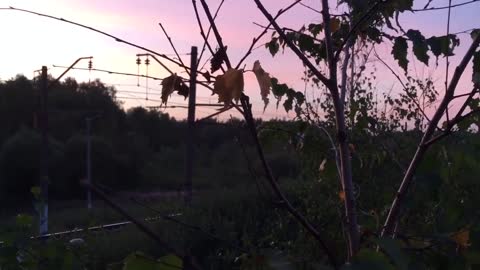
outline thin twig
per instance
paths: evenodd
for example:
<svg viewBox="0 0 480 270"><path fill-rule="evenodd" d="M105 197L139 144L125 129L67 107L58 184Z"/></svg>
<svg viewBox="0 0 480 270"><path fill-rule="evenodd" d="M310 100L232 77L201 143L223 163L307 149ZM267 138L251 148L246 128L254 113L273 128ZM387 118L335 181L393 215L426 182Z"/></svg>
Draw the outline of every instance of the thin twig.
<svg viewBox="0 0 480 270"><path fill-rule="evenodd" d="M367 11L366 11L364 15L358 19L358 20L351 28L344 39L341 44L337 49L336 53L335 54L335 59L338 59L340 54L341 53L343 48L348 41L353 38L353 37L357 32L361 25L369 19L373 13L377 11L381 4L384 4L389 2L391 0L379 0ZM324 23L327 25L329 24ZM325 28L328 29L328 27Z"/></svg>
<svg viewBox="0 0 480 270"><path fill-rule="evenodd" d="M213 31L219 46L220 50L223 50L225 53L225 59L224 59L228 69L232 68L232 66L229 59L227 53L226 55L225 47L222 40L222 37L219 32L211 13L209 8L205 0L200 0L211 27Z"/></svg>
<svg viewBox="0 0 480 270"><path fill-rule="evenodd" d="M469 1L452 5L445 6L439 7L433 7L422 9L412 9L411 11L415 12L430 11L437 10L441 10L458 7L470 4L477 2L479 2L480 0L473 0Z"/></svg>
<svg viewBox="0 0 480 270"><path fill-rule="evenodd" d="M207 44L205 40L204 41L204 45L203 43L202 49L200 55L198 59L198 64L196 65L199 65L205 51ZM224 3L224 0L222 0L217 8L217 9L213 18L215 22L220 10ZM213 27L209 26L206 36L206 40L208 40L209 37L211 32L212 28Z"/></svg>
<svg viewBox="0 0 480 270"><path fill-rule="evenodd" d="M280 199L290 214L295 217L298 222L315 238L325 252L330 263L334 269L338 270L339 268L336 257L330 247L328 247L327 242L315 227L297 210L293 206L282 192L266 160L264 152L259 140L253 117L251 110L251 105L248 100L248 96L242 95L241 101L243 109L245 113L245 119L248 127L253 138L254 142L256 148L267 178L274 192Z"/></svg>
<svg viewBox="0 0 480 270"><path fill-rule="evenodd" d="M411 161L409 166L395 197L386 220L382 229L381 236L391 236L395 225L400 217L400 211L409 188L413 181L413 177L420 162L422 161L425 154L431 144L425 144L431 139L438 124L444 113L445 109L450 103L455 93L456 88L463 73L480 43L480 34L474 40L465 54L459 65L456 68L444 97L438 107L425 132L414 156Z"/></svg>
<svg viewBox="0 0 480 270"><path fill-rule="evenodd" d="M216 53L215 52L208 41L208 36L205 34L202 22L201 21L197 6L196 1L197 0L192 0L192 3L196 17L197 21L200 31L200 33L204 40L204 45L206 45L210 52L212 56ZM221 65L220 67L223 72L225 72L224 68Z"/></svg>
<svg viewBox="0 0 480 270"><path fill-rule="evenodd" d="M271 23L269 23L269 25L265 27L264 28L264 29L258 36L254 38L249 48L245 54L241 59L235 68L238 69L246 58L251 54L254 47L259 40L266 34L269 29L271 25ZM275 15L274 20L277 20L281 15L289 10L302 1L303 0L297 0L285 8L278 11L276 17Z"/></svg>
<svg viewBox="0 0 480 270"><path fill-rule="evenodd" d="M429 122L431 122L430 119L425 112L416 99L412 97L408 93L407 87L401 79L399 75L380 57L376 51L375 46L374 49L374 53L376 58L393 74L391 75L394 75L398 81L402 86L408 98L413 102L422 114L425 119ZM440 127L437 127L437 128L441 130Z"/></svg>
<svg viewBox="0 0 480 270"><path fill-rule="evenodd" d="M317 68L295 45L291 40L287 38L284 32L269 12L268 12L260 1L261 0L254 0L257 5L259 9L278 33L282 39L286 42L290 49L302 60L303 64L309 68L312 72L321 82L327 86L331 86L333 82L324 76Z"/></svg>
<svg viewBox="0 0 480 270"><path fill-rule="evenodd" d="M197 124L198 122L202 122L204 121L212 118L218 115L231 109L232 107L233 109L233 106L229 106L224 108L223 108L220 110L203 118L196 120Z"/></svg>
<svg viewBox="0 0 480 270"><path fill-rule="evenodd" d="M336 124L337 138L339 146L340 158L342 173L340 178L345 196L344 204L348 238L347 239L349 260L357 253L360 247L360 238L358 226L356 207L356 199L354 195L354 191L352 169L350 149L348 143L347 130L345 116L344 104L340 99L337 78L337 59L334 53L332 35L330 27L324 27L325 37L325 41L330 79L333 83L328 88L330 92L333 104ZM328 0L322 0L322 16L324 24L330 26L329 4Z"/></svg>
<svg viewBox="0 0 480 270"><path fill-rule="evenodd" d="M446 68L445 75L445 90L446 92L448 88L449 70L449 63L450 65L449 58L449 53L447 53L446 56L446 65L445 70ZM447 30L446 37L449 38L450 30L451 9L452 4L451 6L452 1L450 0L449 1L448 9L447 22ZM447 105L446 112L446 117L448 123L449 121L449 109ZM449 50L449 48L446 49Z"/></svg>
<svg viewBox="0 0 480 270"><path fill-rule="evenodd" d="M186 71L189 76L190 74L189 69L187 68L175 47L171 39L171 38L166 31L162 24L163 23L159 23L159 25L161 28L168 41L177 57L182 66L184 66Z"/></svg>
<svg viewBox="0 0 480 270"><path fill-rule="evenodd" d="M108 33L100 30L96 28L62 18L49 15L45 14L24 9L21 9L13 7L7 8L0 8L0 10L7 10L23 12L32 14L60 21L78 26L98 33L111 38L118 42L137 48L158 56L167 60L181 67L185 67L179 62L171 58L166 55L152 50L125 40Z"/></svg>
<svg viewBox="0 0 480 270"><path fill-rule="evenodd" d="M143 222L132 216L123 208L119 205L113 201L103 192L95 186L85 181L80 184L86 188L92 191L97 196L101 199L116 211L134 224L143 232L158 243L159 245L167 251L172 253L182 258L184 257L184 254L174 248L170 246L162 239L161 239L159 235L144 224Z"/></svg>

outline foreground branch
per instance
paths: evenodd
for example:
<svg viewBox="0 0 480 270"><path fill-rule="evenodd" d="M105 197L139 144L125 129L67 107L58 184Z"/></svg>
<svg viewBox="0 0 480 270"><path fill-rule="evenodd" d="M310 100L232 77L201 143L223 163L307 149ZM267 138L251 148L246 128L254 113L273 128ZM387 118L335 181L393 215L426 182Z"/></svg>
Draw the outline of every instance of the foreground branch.
<svg viewBox="0 0 480 270"><path fill-rule="evenodd" d="M219 46L220 50L222 50L225 52L225 47L221 36L216 25L213 17L207 4L204 0L200 0L201 3L204 9L206 15L209 21L211 27L213 31ZM230 61L228 57L225 53L225 62L227 66L228 69L232 68Z"/></svg>
<svg viewBox="0 0 480 270"><path fill-rule="evenodd" d="M252 137L267 178L268 181L277 197L281 199L282 203L288 211L316 240L320 245L320 246L325 252L330 263L335 270L340 269L332 248L328 247L327 242L317 229L299 212L298 212L288 200L281 190L267 162L257 134L257 130L255 124L251 110L251 104L249 103L249 99L246 95L242 95L241 102L245 115L245 120Z"/></svg>
<svg viewBox="0 0 480 270"><path fill-rule="evenodd" d="M166 251L172 253L181 258L187 257L181 252L170 246L156 233L143 223L143 222L132 216L124 209L119 205L113 201L104 193L99 189L93 185L85 182L80 183L86 188L92 191L97 196L105 202L116 211L126 218L129 221L136 225L138 229L147 235L156 242ZM194 265L189 263L190 269L200 269Z"/></svg>
<svg viewBox="0 0 480 270"><path fill-rule="evenodd" d="M287 37L282 29L278 24L271 14L267 11L263 5L260 0L254 0L254 1L259 9L267 19L269 22L275 29L279 35L286 43L291 50L302 60L303 64L309 68L312 72L322 83L328 87L332 85L332 81L325 77L313 63L307 58L305 54L302 53L298 47L296 47L294 43Z"/></svg>
<svg viewBox="0 0 480 270"><path fill-rule="evenodd" d="M399 220L401 207L403 206L408 189L413 181L414 174L421 161L422 161L425 154L431 144L427 143L432 137L440 120L443 116L446 109L454 97L454 94L459 81L465 69L480 43L480 34L474 40L460 63L456 68L445 95L430 122L421 140L414 156L409 166L395 197L384 225L381 234L382 237L386 236L390 236L393 234L395 225Z"/></svg>

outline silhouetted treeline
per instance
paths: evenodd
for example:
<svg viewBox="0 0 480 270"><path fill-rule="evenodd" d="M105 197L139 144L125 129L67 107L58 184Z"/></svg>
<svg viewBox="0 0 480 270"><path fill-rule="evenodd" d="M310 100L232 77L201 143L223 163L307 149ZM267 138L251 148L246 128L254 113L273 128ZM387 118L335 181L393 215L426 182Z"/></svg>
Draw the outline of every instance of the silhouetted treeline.
<svg viewBox="0 0 480 270"><path fill-rule="evenodd" d="M186 133L186 121L178 121L166 114L156 110L150 110L140 107L131 108L125 111L119 101L115 99L115 89L104 85L101 81L97 80L90 83L78 83L73 79L69 78L49 89L48 101L50 154L50 195L55 198L83 197L84 191L79 185L79 181L86 176L86 117L96 117L92 122L92 180L113 189L162 190L176 190L182 188L184 173L184 145ZM30 199L30 187L39 184L39 176L42 142L39 127L39 91L35 81L29 80L22 75L0 83L0 120L2 124L0 131L0 193L4 197L14 197L18 199ZM232 186L252 181L252 171L247 163L244 152L250 156L250 167L255 167L258 162L252 154L253 150L242 121L233 119L223 123L212 120L197 125L194 180L194 187L199 189L220 186ZM297 164L293 157L281 148L271 147L272 166L278 166L278 173L289 178L298 174Z"/></svg>

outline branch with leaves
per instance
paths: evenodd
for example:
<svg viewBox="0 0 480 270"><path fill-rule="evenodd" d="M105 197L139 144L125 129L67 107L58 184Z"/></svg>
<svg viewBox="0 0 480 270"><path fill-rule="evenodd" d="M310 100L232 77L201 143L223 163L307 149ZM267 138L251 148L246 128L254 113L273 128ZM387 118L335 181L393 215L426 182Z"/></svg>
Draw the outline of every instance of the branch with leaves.
<svg viewBox="0 0 480 270"><path fill-rule="evenodd" d="M415 172L426 152L431 145L429 142L433 135L448 106L454 97L457 86L462 75L471 59L476 53L476 51L480 44L480 35L476 35L472 43L459 64L456 68L452 78L445 94L430 122L421 140L413 158L412 159L394 199L381 233L382 236L390 236L393 234L395 225L398 221L400 217L400 210L404 203L409 188L413 181Z"/></svg>

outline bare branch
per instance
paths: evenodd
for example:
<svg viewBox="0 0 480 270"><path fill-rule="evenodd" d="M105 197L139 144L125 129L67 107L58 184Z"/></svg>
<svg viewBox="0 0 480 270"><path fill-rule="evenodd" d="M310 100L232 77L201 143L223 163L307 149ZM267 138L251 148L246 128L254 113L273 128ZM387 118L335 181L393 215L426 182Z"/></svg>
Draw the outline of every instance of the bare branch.
<svg viewBox="0 0 480 270"><path fill-rule="evenodd" d="M446 54L446 65L445 70L446 68L445 75L445 90L446 92L448 88L449 70L449 64L450 66L449 58L449 54ZM449 0L448 10L447 21L447 25L446 36L448 37L450 33L450 24L451 16L452 0ZM449 109L447 105L446 112L446 117L448 123L449 121Z"/></svg>
<svg viewBox="0 0 480 270"><path fill-rule="evenodd" d="M251 109L251 103L250 105L248 96L242 95L241 101L243 109L245 113L245 119L248 127L253 138L254 142L256 148L268 181L277 197L281 199L283 204L288 211L317 241L325 252L332 267L337 270L339 267L336 257L329 246L328 247L327 242L317 229L297 210L293 206L282 192L266 160L262 147L258 138L257 132Z"/></svg>
<svg viewBox="0 0 480 270"><path fill-rule="evenodd" d="M401 79L399 75L380 57L376 51L375 46L374 49L374 53L378 61L379 60L396 78L402 86L408 98L410 98L411 101L414 102L417 107L422 114L428 122L431 122L429 118L423 109L415 98L411 97L408 93L407 88L403 81ZM440 129L439 127L436 128Z"/></svg>
<svg viewBox="0 0 480 270"><path fill-rule="evenodd" d="M185 67L185 71L190 75L189 69L187 68L175 47L171 39L171 38L166 31L162 24L163 23L159 23L159 25L161 28L164 34L168 40L174 52L182 66L183 66Z"/></svg>
<svg viewBox="0 0 480 270"><path fill-rule="evenodd" d="M479 2L480 0L472 0L470 1L469 1L457 4L445 6L439 7L433 7L421 9L412 9L411 11L415 12L432 11L437 10L441 10L453 8L462 6L471 4L477 2Z"/></svg>
<svg viewBox="0 0 480 270"><path fill-rule="evenodd" d="M334 55L332 36L330 25L330 20L328 0L322 0L322 16L324 25L325 41L326 51L327 57L327 61L329 69L329 76L330 80L336 83L337 81L337 59ZM329 90L332 91L332 89Z"/></svg>
<svg viewBox="0 0 480 270"><path fill-rule="evenodd" d="M351 55L350 53L350 49L352 48L354 44L353 39L350 39L350 40L347 44L344 49L344 57L341 70L341 83L340 96L340 100L344 105L346 101L345 101L347 89L347 70Z"/></svg>
<svg viewBox="0 0 480 270"><path fill-rule="evenodd" d="M206 45L210 52L212 56L216 53L215 52L208 41L208 36L205 34L198 10L196 3L196 0L192 0L192 3L196 17L200 32L201 35L204 40L204 46ZM222 71L225 72L224 68L221 66Z"/></svg>
<svg viewBox="0 0 480 270"><path fill-rule="evenodd" d="M271 23L270 22L258 36L254 38L249 48L245 54L241 59L238 64L237 63L236 69L238 69L246 58L250 55L254 47L259 40L266 34L269 29L271 25ZM283 9L279 10L277 14L273 19L276 20L284 13L292 8L297 4L301 2L301 0L297 0L291 4L287 7Z"/></svg>
<svg viewBox="0 0 480 270"><path fill-rule="evenodd" d="M204 42L200 55L198 59L198 63L197 66L199 64L202 58L206 48L207 44L208 43ZM217 8L217 9L213 18L214 20L216 19L218 15L220 10L224 3L224 0L222 0ZM207 41L209 37L212 29L212 25L211 27L210 25L207 31L206 37Z"/></svg>
<svg viewBox="0 0 480 270"><path fill-rule="evenodd" d="M409 187L412 183L414 174L421 160L431 144L426 143L432 138L433 134L447 107L453 98L459 81L465 69L480 43L480 35L475 38L467 52L465 54L462 60L455 70L447 90L443 99L431 120L425 132L414 156L406 172L390 209L389 213L380 236L391 236L393 232L396 223L400 217L400 210L403 203Z"/></svg>
<svg viewBox="0 0 480 270"><path fill-rule="evenodd" d="M200 0L206 15L208 19L214 33L219 46L221 50L225 51L225 47L223 43L222 38L219 32L214 20L212 16L209 8L205 0ZM225 62L227 66L229 69L232 68L228 55L225 54ZM194 1L196 0L192 0Z"/></svg>
<svg viewBox="0 0 480 270"><path fill-rule="evenodd" d="M335 59L338 59L341 52L346 43L351 39L352 39L362 25L364 23L370 18L373 13L377 11L381 4L384 4L391 0L379 0L367 11L366 11L364 15L358 19L358 21L351 27L349 32L346 36L337 50L335 54ZM325 25L329 25L326 22Z"/></svg>
<svg viewBox="0 0 480 270"><path fill-rule="evenodd" d="M444 138L452 133L452 128L457 124L472 116L473 114L480 113L480 109L474 109L476 110L472 110L464 115L460 115L451 120L448 124L449 128L444 132L434 137L425 143L425 144L429 146Z"/></svg>
<svg viewBox="0 0 480 270"><path fill-rule="evenodd" d="M72 21L66 19L45 14L24 9L21 9L13 7L7 8L0 8L0 10L7 10L23 12L40 16L75 25L98 33L111 38L118 42L140 49L160 57L169 61L181 67L186 67L179 62L174 60L166 55L152 50L125 40L108 33L100 30L96 28Z"/></svg>
<svg viewBox="0 0 480 270"><path fill-rule="evenodd" d="M162 239L152 230L143 223L143 222L132 216L123 208L119 205L113 201L103 192L99 189L93 185L88 183L86 181L81 183L84 187L92 191L97 196L105 202L116 211L137 226L137 228L154 240L163 248L168 252L170 252L180 257L181 258L185 258L184 254L174 248L170 246Z"/></svg>
<svg viewBox="0 0 480 270"><path fill-rule="evenodd" d="M468 105L475 95L477 92L478 94L479 89L475 88L468 94L468 97L464 102L461 107L458 111L455 117L451 120L447 120L446 127L443 133L440 134L431 139L424 144L428 145L428 146L445 137L451 133L454 126L467 118L478 111L479 110L473 110L468 113L464 115L462 115L463 113L466 109Z"/></svg>
<svg viewBox="0 0 480 270"><path fill-rule="evenodd" d="M295 45L291 40L287 38L284 32L269 12L268 12L260 1L261 0L254 0L260 10L275 29L283 40L284 40L292 51L302 60L303 64L309 68L312 72L321 82L327 86L332 86L332 81L325 77L316 67Z"/></svg>
<svg viewBox="0 0 480 270"><path fill-rule="evenodd" d="M343 190L345 197L344 203L348 239L348 253L349 259L358 252L360 245L360 239L357 220L356 206L354 194L351 158L348 142L347 131L345 117L344 103L340 99L337 80L337 59L334 53L332 41L331 31L329 26L330 24L329 5L328 0L322 0L322 12L323 22L327 27L324 28L325 36L325 42L327 53L327 58L330 75L330 79L332 83L329 88L333 103L336 120L337 138L339 146L340 157L342 173L341 179Z"/></svg>

